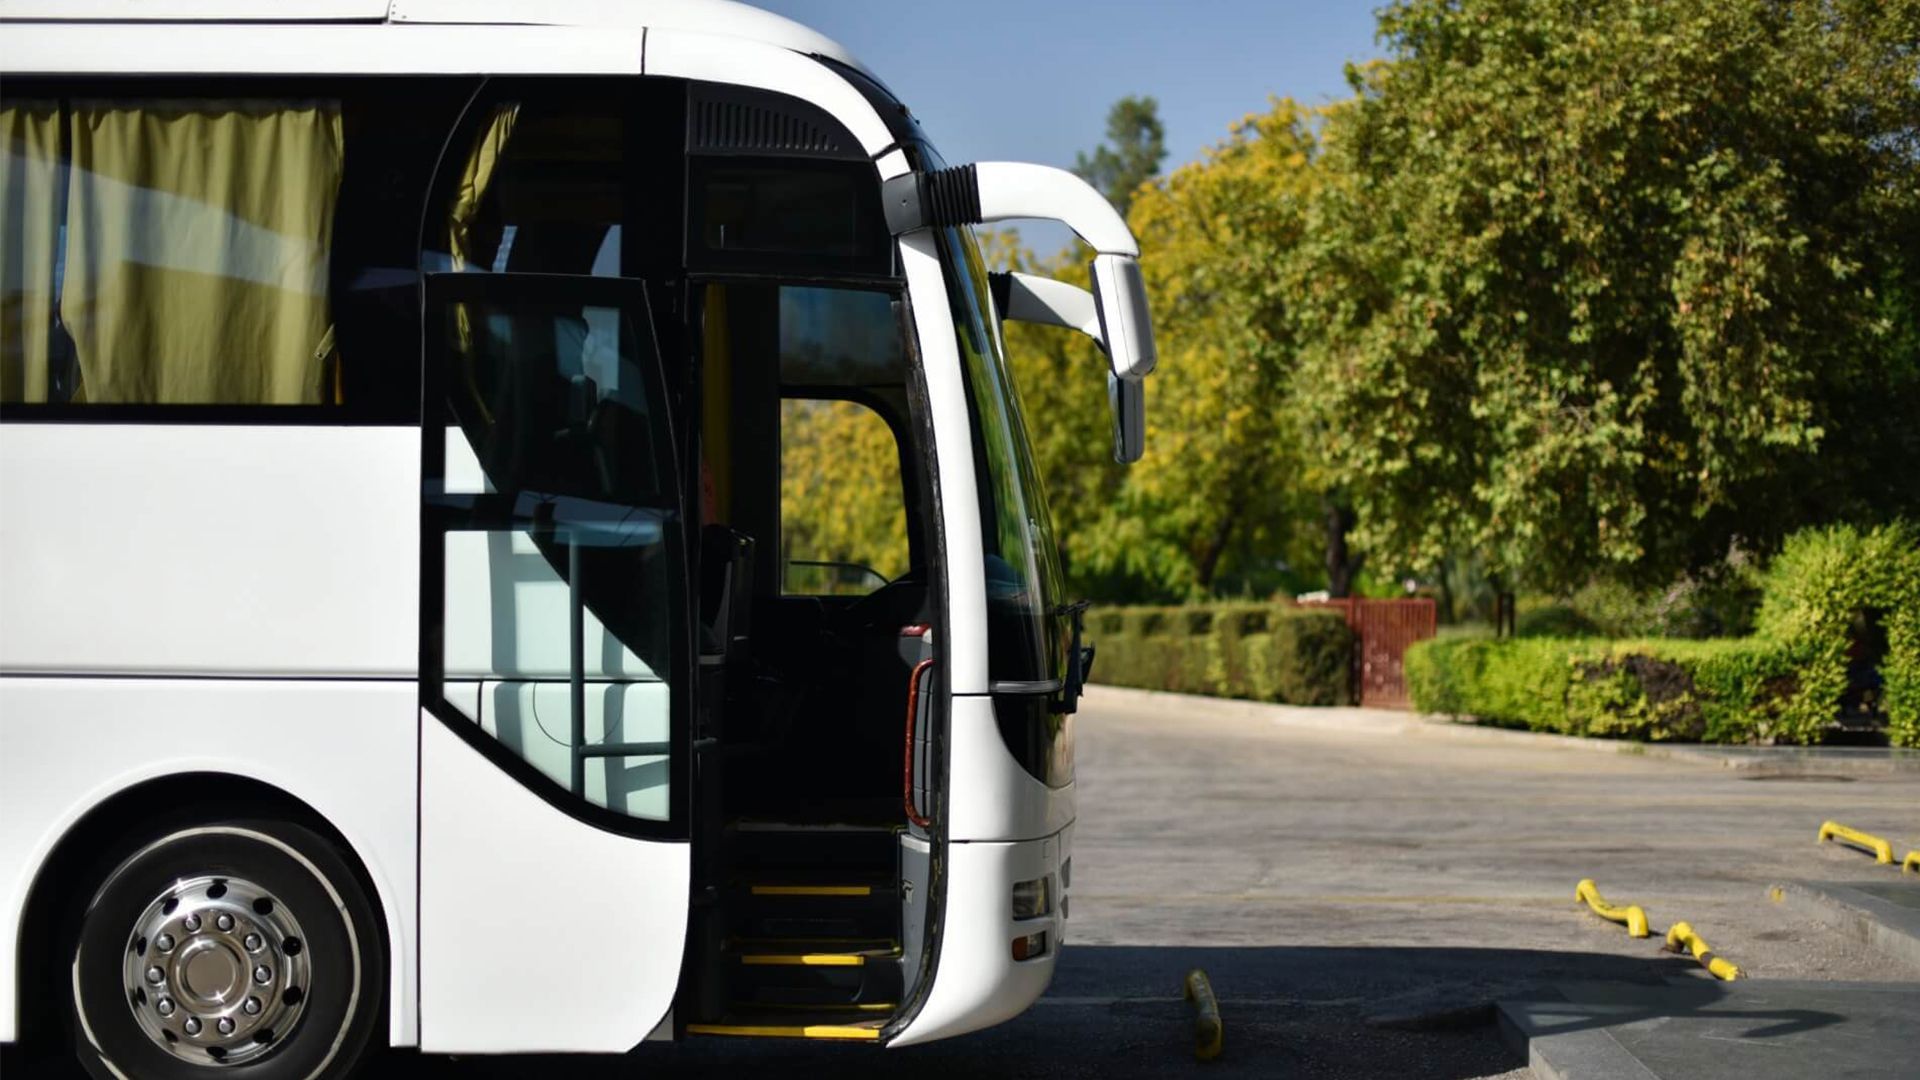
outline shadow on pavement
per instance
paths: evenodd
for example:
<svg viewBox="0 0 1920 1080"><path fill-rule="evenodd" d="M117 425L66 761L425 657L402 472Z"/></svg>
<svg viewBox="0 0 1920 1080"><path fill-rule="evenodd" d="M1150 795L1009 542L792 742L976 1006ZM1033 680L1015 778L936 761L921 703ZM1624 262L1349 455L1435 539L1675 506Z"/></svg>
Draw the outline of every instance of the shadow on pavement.
<svg viewBox="0 0 1920 1080"><path fill-rule="evenodd" d="M1525 1064L1502 1041L1495 1023L1494 1000L1548 994L1550 985L1567 979L1663 986L1668 977L1695 970L1691 961L1545 951L1434 948L1154 947L1077 945L1066 950L1048 995L1018 1019L992 1029L920 1047L887 1051L859 1045L756 1040L692 1040L676 1045L647 1045L624 1057L397 1058L381 1075L399 1078L534 1078L693 1077L742 1072L758 1077L831 1077L842 1080L909 1074L920 1080L960 1077L1154 1077L1201 1068L1207 1077L1274 1076L1333 1078L1403 1076L1451 1080L1500 1075ZM1207 970L1219 998L1226 1031L1224 1056L1204 1067L1192 1060L1191 1012L1180 996L1183 976L1193 966Z"/></svg>

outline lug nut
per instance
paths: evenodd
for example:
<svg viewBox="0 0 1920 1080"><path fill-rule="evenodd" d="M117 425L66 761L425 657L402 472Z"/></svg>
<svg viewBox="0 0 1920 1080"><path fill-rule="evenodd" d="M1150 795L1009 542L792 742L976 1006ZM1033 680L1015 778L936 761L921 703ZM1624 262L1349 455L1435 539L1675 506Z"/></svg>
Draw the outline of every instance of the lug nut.
<svg viewBox="0 0 1920 1080"><path fill-rule="evenodd" d="M262 1008L260 1000L256 997L248 997L244 1002L242 1006L243 1011L249 1015L256 1015L260 1013Z"/></svg>
<svg viewBox="0 0 1920 1080"><path fill-rule="evenodd" d="M223 932L232 930L234 923L233 917L230 914L222 913L216 917L216 928Z"/></svg>
<svg viewBox="0 0 1920 1080"><path fill-rule="evenodd" d="M156 1003L156 1010L161 1017L170 1017L175 1011L175 1004L169 997L160 997Z"/></svg>
<svg viewBox="0 0 1920 1080"><path fill-rule="evenodd" d="M250 933L245 936L243 943L245 948L250 952L256 952L260 950L264 943L263 938L258 933Z"/></svg>
<svg viewBox="0 0 1920 1080"><path fill-rule="evenodd" d="M190 932L197 932L201 926L201 917L196 913L190 913L184 918L183 923L184 928Z"/></svg>
<svg viewBox="0 0 1920 1080"><path fill-rule="evenodd" d="M169 934L163 933L154 938L154 944L157 949L162 952L171 951L175 944L174 938Z"/></svg>
<svg viewBox="0 0 1920 1080"><path fill-rule="evenodd" d="M258 965L253 972L253 977L255 982L263 985L268 983L272 980L273 974L270 968L265 965Z"/></svg>
<svg viewBox="0 0 1920 1080"><path fill-rule="evenodd" d="M235 1026L233 1019L229 1017L221 1017L217 1022L216 1026L220 1034L225 1035L229 1035L233 1033Z"/></svg>
<svg viewBox="0 0 1920 1080"><path fill-rule="evenodd" d="M188 1016L183 1023L183 1030L190 1036L195 1036L199 1034L202 1028L201 1021L196 1017Z"/></svg>
<svg viewBox="0 0 1920 1080"><path fill-rule="evenodd" d="M165 974L163 970L157 966L150 966L145 973L146 980L152 984L157 984L163 981Z"/></svg>

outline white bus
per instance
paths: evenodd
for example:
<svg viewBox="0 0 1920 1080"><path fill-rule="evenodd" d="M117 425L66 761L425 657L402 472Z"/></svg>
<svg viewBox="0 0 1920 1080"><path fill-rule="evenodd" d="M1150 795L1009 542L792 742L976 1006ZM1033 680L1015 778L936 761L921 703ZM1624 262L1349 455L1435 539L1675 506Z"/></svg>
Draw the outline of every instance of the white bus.
<svg viewBox="0 0 1920 1080"><path fill-rule="evenodd" d="M1067 595L999 329L1004 317L1068 326L1101 342L1120 459L1141 453L1143 380L1155 362L1133 236L1098 192L1061 170L1002 163L949 167L889 90L834 42L755 8L708 0L0 0L0 1040L21 1060L73 1053L98 1077L342 1077L382 1044L438 1053L624 1052L649 1039L758 1034L918 1044L1007 1020L1042 994L1064 941L1074 820L1073 712L1091 657ZM1092 289L984 270L972 226L1016 217L1062 220L1093 248ZM851 551L833 528L878 506L886 542Z"/></svg>

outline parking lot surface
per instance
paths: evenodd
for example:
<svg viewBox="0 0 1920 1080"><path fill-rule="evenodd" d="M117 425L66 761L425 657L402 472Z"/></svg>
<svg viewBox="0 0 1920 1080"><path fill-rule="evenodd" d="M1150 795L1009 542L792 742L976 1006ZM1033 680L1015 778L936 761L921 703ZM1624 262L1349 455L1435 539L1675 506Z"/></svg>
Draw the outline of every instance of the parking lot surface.
<svg viewBox="0 0 1920 1080"><path fill-rule="evenodd" d="M1461 737L1337 710L1303 711L1095 688L1078 716L1079 804L1069 942L1048 995L1019 1019L978 1034L896 1052L855 1045L712 1039L643 1047L627 1057L446 1058L396 1055L381 1072L407 1078L689 1077L744 1072L753 1076L1080 1077L1527 1077L1522 1059L1500 1039L1492 1003L1575 982L1658 984L1707 977L1693 961L1661 952L1659 933L1683 918L1751 978L1867 983L1920 980L1919 971L1768 898L1769 885L1792 880L1900 879L1865 856L1814 842L1821 821L1832 818L1890 837L1902 851L1920 845L1920 771L1879 770L1813 758L1769 768L1727 769L1710 759L1599 753L1528 739ZM1183 975L1196 966L1209 972L1226 1025L1225 1054L1207 1066L1192 1061L1191 1013L1180 996ZM1591 876L1614 903L1644 906L1656 935L1638 941L1574 903L1574 884Z"/></svg>
<svg viewBox="0 0 1920 1080"><path fill-rule="evenodd" d="M1833 816L1905 841L1920 840L1920 773L1851 769L1811 762L1776 771L1575 750L1526 743L1341 728L1341 712L1322 711L1305 727L1275 709L1095 688L1078 718L1079 800L1071 938L1049 996L1019 1019L980 1034L898 1052L842 1045L710 1040L644 1048L628 1059L402 1059L394 1075L447 1077L696 1076L743 1070L762 1076L1091 1076L1518 1077L1529 1075L1494 1027L1491 1001L1565 980L1636 981L1705 977L1698 967L1589 914L1572 900L1576 881L1593 876L1612 901L1644 905L1657 931L1682 918L1754 978L1877 981L1920 978L1918 973L1768 901L1767 887L1779 880L1873 874L1870 859L1814 843L1820 821ZM1190 1013L1179 996L1183 973L1196 965L1210 972L1227 1023L1223 1058L1205 1067L1191 1061Z"/></svg>

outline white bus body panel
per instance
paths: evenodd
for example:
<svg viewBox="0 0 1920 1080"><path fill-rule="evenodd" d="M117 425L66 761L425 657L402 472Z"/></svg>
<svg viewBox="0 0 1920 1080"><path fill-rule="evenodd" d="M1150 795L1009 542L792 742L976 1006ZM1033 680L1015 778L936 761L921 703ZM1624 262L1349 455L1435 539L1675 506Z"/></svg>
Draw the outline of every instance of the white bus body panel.
<svg viewBox="0 0 1920 1080"><path fill-rule="evenodd" d="M418 659L419 432L411 428L75 424L8 424L0 427L0 572L0 670L15 672L277 676L414 676Z"/></svg>
<svg viewBox="0 0 1920 1080"><path fill-rule="evenodd" d="M314 74L613 74L641 74L645 36L642 29L555 26L212 24L166 23L140 24L24 23L1 26L0 70L13 74L126 74L181 75Z"/></svg>
<svg viewBox="0 0 1920 1080"><path fill-rule="evenodd" d="M968 1033L1000 1023L1021 1014L1046 991L1059 955L1065 921L1060 902L1044 917L1015 921L1011 915L1011 888L1014 883L1049 876L1058 887L1064 862L1072 856L1070 828L1055 836L1021 843L951 843L948 848L948 875L940 953L933 986L918 1014L889 1045L903 1047ZM1042 930L1049 935L1045 954L1022 962L1012 959L1012 940Z"/></svg>
<svg viewBox="0 0 1920 1080"><path fill-rule="evenodd" d="M421 715L421 1049L430 1052L623 1052L642 1042L667 1013L677 988L690 901L690 848L684 843L641 841L603 831L568 817L495 766L431 716Z"/></svg>
<svg viewBox="0 0 1920 1080"><path fill-rule="evenodd" d="M269 782L308 804L339 828L380 883L393 954L391 1038L401 1044L413 1041L413 934L417 781L418 525L419 434L410 428L45 424L6 423L0 434L0 670L65 678L0 680L0 794L0 866L15 868L0 910L0 956L10 974L15 927L32 877L59 837L90 808L133 783L184 771L226 772ZM0 990L0 1032L16 1023L11 977Z"/></svg>
<svg viewBox="0 0 1920 1080"><path fill-rule="evenodd" d="M1054 835L1074 822L1074 785L1053 789L1032 775L1012 756L998 727L992 700L984 695L953 698L949 739L948 834L951 841L1022 841Z"/></svg>
<svg viewBox="0 0 1920 1080"><path fill-rule="evenodd" d="M389 1039L406 1046L416 1037L414 1012L418 691L413 681L275 681L242 679L129 679L8 677L0 680L0 875L0 1038L0 1042L18 1039L16 950L24 904L35 876L59 839L86 813L116 794L146 780L184 773L227 773L276 786L309 806L343 834L374 883L390 946ZM19 598L9 593L7 619L12 622ZM84 905L89 897L72 896L69 902Z"/></svg>
<svg viewBox="0 0 1920 1080"><path fill-rule="evenodd" d="M122 21L159 20L191 21L204 20L313 22L336 21L376 21L386 18L389 0L162 0L0 0L0 19L19 19Z"/></svg>

